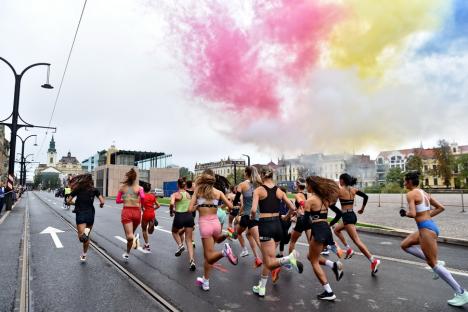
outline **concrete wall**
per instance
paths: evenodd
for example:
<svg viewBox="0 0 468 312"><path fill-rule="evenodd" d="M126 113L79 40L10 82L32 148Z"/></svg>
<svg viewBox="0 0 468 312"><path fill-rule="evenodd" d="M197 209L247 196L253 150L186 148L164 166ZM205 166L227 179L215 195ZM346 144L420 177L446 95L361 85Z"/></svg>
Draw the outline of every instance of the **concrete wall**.
<svg viewBox="0 0 468 312"><path fill-rule="evenodd" d="M96 187L101 191L104 196L111 196L113 197L117 195L121 183L125 178L125 174L132 168L136 169L137 175L137 181L139 178L139 172L138 168L132 166L122 165L106 165L97 167L93 175Z"/></svg>
<svg viewBox="0 0 468 312"><path fill-rule="evenodd" d="M155 188L163 188L163 182L174 181L176 181L179 177L179 168L151 168L150 171L150 182L152 186L153 190Z"/></svg>

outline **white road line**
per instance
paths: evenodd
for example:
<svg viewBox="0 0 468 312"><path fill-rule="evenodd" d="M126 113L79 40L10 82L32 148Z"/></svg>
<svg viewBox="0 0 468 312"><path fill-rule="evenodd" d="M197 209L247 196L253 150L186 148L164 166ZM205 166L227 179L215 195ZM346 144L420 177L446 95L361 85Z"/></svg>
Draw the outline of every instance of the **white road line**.
<svg viewBox="0 0 468 312"><path fill-rule="evenodd" d="M12 211L6 211L4 215L0 218L0 223L1 225L8 216L11 212Z"/></svg>
<svg viewBox="0 0 468 312"><path fill-rule="evenodd" d="M126 244L127 244L127 240L119 236L113 236L117 239ZM147 254L148 253L152 253L145 250L141 247L138 247L137 250L143 253Z"/></svg>
<svg viewBox="0 0 468 312"><path fill-rule="evenodd" d="M425 263L408 260L396 258L391 257L374 255L376 258L394 262L401 263L418 266L419 267L429 270L431 270L429 266L428 267ZM447 270L452 274L461 276L468 277L468 272L461 270L446 267ZM309 247L309 245L301 242L297 242L296 244L302 246ZM355 252L356 255L364 256L363 254L359 252Z"/></svg>

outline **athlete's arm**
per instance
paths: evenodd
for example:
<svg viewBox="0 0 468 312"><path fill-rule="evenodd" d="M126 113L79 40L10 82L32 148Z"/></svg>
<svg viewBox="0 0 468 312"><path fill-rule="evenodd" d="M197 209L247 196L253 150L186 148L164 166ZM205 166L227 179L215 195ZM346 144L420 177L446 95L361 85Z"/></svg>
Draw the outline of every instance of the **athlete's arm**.
<svg viewBox="0 0 468 312"><path fill-rule="evenodd" d="M251 220L255 220L256 214L258 208L259 200L259 188L257 188L253 193L252 203L252 207L250 213L250 218Z"/></svg>
<svg viewBox="0 0 468 312"><path fill-rule="evenodd" d="M360 214L362 214L363 213L368 201L368 195L363 192L359 190L357 190L355 194L363 198L363 203L361 209L357 212Z"/></svg>
<svg viewBox="0 0 468 312"><path fill-rule="evenodd" d="M430 211L430 216L432 217L436 216L444 211L445 209L443 205L435 199L431 197L429 198L430 204L430 205L434 207L435 209Z"/></svg>
<svg viewBox="0 0 468 312"><path fill-rule="evenodd" d="M173 193L171 196L169 208L170 212L170 216L172 217L174 213L175 202L176 200L176 194L178 193Z"/></svg>
<svg viewBox="0 0 468 312"><path fill-rule="evenodd" d="M189 206L189 210L190 212L194 212L196 209L196 197L197 191L196 189L193 195L190 200Z"/></svg>
<svg viewBox="0 0 468 312"><path fill-rule="evenodd" d="M228 200L224 193L223 194L220 190L219 192L221 194L219 194L221 199L225 205L226 206L228 207L228 211L232 210L233 208L233 204L232 202Z"/></svg>
<svg viewBox="0 0 468 312"><path fill-rule="evenodd" d="M242 194L242 186L241 188L242 183L237 186L236 191L235 197L233 202L234 206L235 206L239 205L241 196Z"/></svg>
<svg viewBox="0 0 468 312"><path fill-rule="evenodd" d="M161 206L157 200L157 198L155 198L155 205L154 203L155 209L159 209Z"/></svg>
<svg viewBox="0 0 468 312"><path fill-rule="evenodd" d="M120 189L119 191L116 198L116 203L119 204L123 203L124 202L122 197L123 195L123 193Z"/></svg>
<svg viewBox="0 0 468 312"><path fill-rule="evenodd" d="M341 218L342 216L342 212L337 206L336 208L336 203L332 204L328 207L335 213L335 217L330 223L330 227L334 226Z"/></svg>
<svg viewBox="0 0 468 312"><path fill-rule="evenodd" d="M411 191L410 193L407 194L408 208L408 210L404 216L411 218L415 218L416 214L416 207L414 195ZM400 209L400 214L402 214L401 210ZM404 210L403 208L402 210Z"/></svg>

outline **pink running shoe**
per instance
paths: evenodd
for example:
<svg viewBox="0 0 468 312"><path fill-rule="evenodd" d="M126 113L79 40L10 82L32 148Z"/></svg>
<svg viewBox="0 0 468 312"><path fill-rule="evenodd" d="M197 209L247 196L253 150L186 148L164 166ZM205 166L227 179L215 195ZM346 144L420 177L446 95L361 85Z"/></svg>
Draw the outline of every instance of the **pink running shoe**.
<svg viewBox="0 0 468 312"><path fill-rule="evenodd" d="M225 243L224 246L224 248L222 252L223 254L223 256L227 257L230 262L234 265L237 265L238 263L238 258L234 255L232 250L229 244L227 243Z"/></svg>

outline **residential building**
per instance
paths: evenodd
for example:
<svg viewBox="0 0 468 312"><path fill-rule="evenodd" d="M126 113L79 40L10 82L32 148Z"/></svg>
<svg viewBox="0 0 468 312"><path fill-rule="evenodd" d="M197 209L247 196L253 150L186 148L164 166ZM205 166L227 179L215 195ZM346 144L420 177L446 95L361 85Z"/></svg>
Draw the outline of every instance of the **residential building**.
<svg viewBox="0 0 468 312"><path fill-rule="evenodd" d="M8 171L9 149L10 145L9 142L5 137L5 127L4 125L0 125L0 179L5 180Z"/></svg>
<svg viewBox="0 0 468 312"><path fill-rule="evenodd" d="M378 182L382 184L386 182L386 175L389 169L398 167L405 172L408 159L412 156L417 156L421 157L423 166L422 171L422 177L421 186L429 188L445 188L444 179L437 174L438 164L435 152L437 148L424 148L422 147L416 148L388 151L380 152L376 160L376 173ZM450 146L452 154L457 158L459 155L468 154L468 145L463 145L461 146L456 143L451 143ZM453 188L458 184L457 179L458 171L456 167L450 182L450 187ZM464 181L463 182L468 183L468 181Z"/></svg>
<svg viewBox="0 0 468 312"><path fill-rule="evenodd" d="M200 175L204 170L209 169L213 170L214 173L225 177L235 172L235 170L244 170L246 166L245 160L239 159L232 159L231 160L229 156L226 160L221 159L220 161L204 163L195 163L195 176Z"/></svg>

